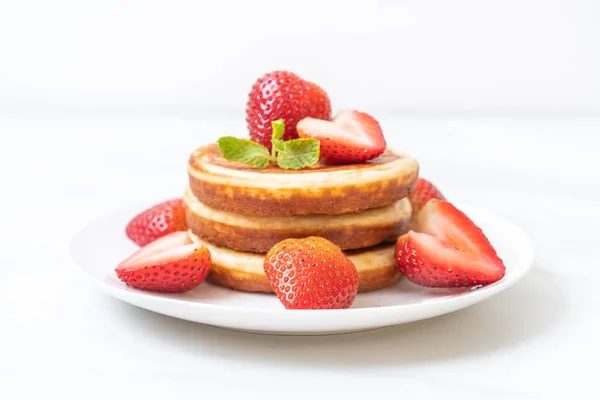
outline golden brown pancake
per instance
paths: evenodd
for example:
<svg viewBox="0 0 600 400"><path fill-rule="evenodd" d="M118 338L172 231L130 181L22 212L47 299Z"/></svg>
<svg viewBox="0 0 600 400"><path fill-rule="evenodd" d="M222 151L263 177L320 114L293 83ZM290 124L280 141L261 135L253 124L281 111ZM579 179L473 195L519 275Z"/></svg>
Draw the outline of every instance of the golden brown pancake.
<svg viewBox="0 0 600 400"><path fill-rule="evenodd" d="M274 292L263 270L265 255L261 254L240 252L215 245L202 239L190 232L190 237L194 242L203 244L210 250L212 261L211 270L207 278L209 282L239 291L250 292L275 293ZM367 292L382 289L398 282L401 276L395 262L395 244L379 246L367 249L344 252L355 266L358 272L359 280L358 292Z"/></svg>
<svg viewBox="0 0 600 400"><path fill-rule="evenodd" d="M411 218L412 208L407 197L388 206L350 214L277 217L247 216L214 209L202 204L188 188L184 195L187 224L190 230L199 237L214 244L243 252L267 253L272 246L281 241L290 238L302 238L310 236L320 236L336 244L343 250L359 249L373 246L386 242L396 242L399 236L407 232Z"/></svg>
<svg viewBox="0 0 600 400"><path fill-rule="evenodd" d="M261 169L245 164L227 160L222 157L216 144L210 144L199 148L190 156L188 165L189 185L193 194L202 203L211 208L237 214L274 217L320 214L335 215L351 213L388 206L402 199L412 192L418 178L419 166L416 160L406 154L390 149L378 158L362 164L333 166L320 163L302 170L286 170L274 165Z"/></svg>

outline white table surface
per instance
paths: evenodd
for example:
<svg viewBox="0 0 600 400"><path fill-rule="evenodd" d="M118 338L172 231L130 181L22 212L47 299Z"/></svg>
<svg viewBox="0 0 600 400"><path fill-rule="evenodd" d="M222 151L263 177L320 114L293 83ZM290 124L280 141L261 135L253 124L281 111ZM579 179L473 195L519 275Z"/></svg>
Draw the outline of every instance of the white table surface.
<svg viewBox="0 0 600 400"><path fill-rule="evenodd" d="M246 334L190 323L155 314L121 302L99 291L70 263L67 248L71 235L88 221L130 203L180 194L186 182L185 165L191 149L224 134L245 134L242 116L184 117L20 114L0 117L2 188L0 207L0 399L50 399L73 395L83 399L151 398L193 399L305 398L308 393L382 398L507 399L599 399L595 361L600 354L600 292L596 279L600 278L600 199L600 118L470 118L414 117L382 119L390 144L413 154L420 161L422 174L437 182L449 197L486 207L513 220L531 234L536 247L536 263L531 273L520 283L496 297L465 310L430 320L366 333L321 337L283 337Z"/></svg>

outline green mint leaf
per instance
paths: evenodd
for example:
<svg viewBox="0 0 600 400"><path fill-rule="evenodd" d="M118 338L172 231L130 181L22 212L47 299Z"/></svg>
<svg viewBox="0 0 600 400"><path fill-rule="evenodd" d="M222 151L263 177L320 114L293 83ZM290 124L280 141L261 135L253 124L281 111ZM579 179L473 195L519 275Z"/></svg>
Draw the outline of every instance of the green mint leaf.
<svg viewBox="0 0 600 400"><path fill-rule="evenodd" d="M279 119L271 122L272 128L272 157L275 157L275 152L279 152L283 151L284 146L284 142L282 138L285 132L285 123L283 119Z"/></svg>
<svg viewBox="0 0 600 400"><path fill-rule="evenodd" d="M280 120L273 121L271 122L272 128L272 140L278 140L282 138L285 132L285 123L283 119L278 119Z"/></svg>
<svg viewBox="0 0 600 400"><path fill-rule="evenodd" d="M284 142L283 149L278 153L277 162L280 167L286 169L301 169L313 165L318 162L320 155L320 143L317 139L309 138L303 138Z"/></svg>
<svg viewBox="0 0 600 400"><path fill-rule="evenodd" d="M217 143L223 157L228 160L245 163L260 168L264 168L268 166L271 159L271 156L267 148L256 142L246 139L241 139L229 136L219 138Z"/></svg>
<svg viewBox="0 0 600 400"><path fill-rule="evenodd" d="M272 146L273 152L280 152L284 151L285 142L283 140L277 139L276 140L272 140Z"/></svg>

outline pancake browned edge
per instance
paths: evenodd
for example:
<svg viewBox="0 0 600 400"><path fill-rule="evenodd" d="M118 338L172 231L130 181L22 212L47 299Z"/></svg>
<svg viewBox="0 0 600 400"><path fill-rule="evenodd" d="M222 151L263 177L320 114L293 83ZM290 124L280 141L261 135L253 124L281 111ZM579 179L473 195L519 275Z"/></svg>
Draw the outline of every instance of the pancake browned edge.
<svg viewBox="0 0 600 400"><path fill-rule="evenodd" d="M238 252L227 248L217 246L198 237L190 232L191 239L196 243L200 243L207 247L211 253L212 264L207 280L214 284L240 291L249 292L274 293L272 288L264 272L264 254ZM367 249L344 252L355 266L358 272L359 280L359 293L383 289L392 285L399 281L402 276L395 263L395 245L383 245Z"/></svg>
<svg viewBox="0 0 600 400"><path fill-rule="evenodd" d="M286 170L273 165L260 169L246 164L230 161L223 158L216 144L210 144L199 148L190 156L188 164L189 185L195 197L208 207L237 214L281 217L297 215L326 214L330 215L352 213L387 206L405 197L412 192L418 178L419 166L416 160L407 155L388 148L382 156L365 163L350 165L331 166L320 163L302 170Z"/></svg>
<svg viewBox="0 0 600 400"><path fill-rule="evenodd" d="M284 217L280 218L274 217L246 216L213 209L201 203L188 188L183 195L188 228L199 237L217 245L244 252L267 253L276 243L289 238L302 238L310 236L319 236L333 242L343 250L361 249L384 243L396 242L399 236L407 232L411 220L412 208L407 198L398 201L389 206L369 210L357 213L334 215L317 215Z"/></svg>

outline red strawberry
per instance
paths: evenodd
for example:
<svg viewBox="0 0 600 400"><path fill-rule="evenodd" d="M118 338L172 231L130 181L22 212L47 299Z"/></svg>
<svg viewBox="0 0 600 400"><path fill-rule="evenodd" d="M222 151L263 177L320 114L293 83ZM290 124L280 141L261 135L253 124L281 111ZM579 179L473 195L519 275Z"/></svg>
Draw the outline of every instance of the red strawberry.
<svg viewBox="0 0 600 400"><path fill-rule="evenodd" d="M429 181L423 178L419 178L416 183L414 190L412 192L408 197L412 206L413 212L413 217L417 215L419 212L427 203L430 199L446 200L443 194L439 190L436 186Z"/></svg>
<svg viewBox="0 0 600 400"><path fill-rule="evenodd" d="M302 119L297 126L297 130L300 137L309 137L318 139L321 144L321 158L330 164L347 164L362 163L380 156L386 150L387 144L378 121L366 113L352 110L341 110L332 121L327 121L310 117Z"/></svg>
<svg viewBox="0 0 600 400"><path fill-rule="evenodd" d="M271 146L272 129L271 122L283 118L285 122L285 133L282 140L288 140L298 138L296 128L297 122L306 117L311 117L330 120L331 116L331 105L329 97L324 90L315 84L304 80L294 73L283 71L275 71L266 74L259 78L254 84L249 95L246 112L246 120L251 139L265 146L270 150Z"/></svg>
<svg viewBox="0 0 600 400"><path fill-rule="evenodd" d="M505 274L505 267L495 250L479 227L461 211L447 201L431 199L417 216L416 225L418 232L410 231L399 238L396 247L396 260L398 268L413 283L427 287L468 287L491 284L503 278Z"/></svg>
<svg viewBox="0 0 600 400"><path fill-rule="evenodd" d="M144 246L161 237L173 232L187 230L187 226L183 199L178 198L169 200L153 206L134 217L128 224L126 228L126 235L139 246Z"/></svg>
<svg viewBox="0 0 600 400"><path fill-rule="evenodd" d="M209 250L202 245L193 243L186 232L173 232L156 240L140 249L118 265L115 270L118 278L129 286L144 290L173 293L185 292L194 288L203 282L210 271L211 263L211 255Z"/></svg>
<svg viewBox="0 0 600 400"><path fill-rule="evenodd" d="M265 257L264 268L265 273L274 291L286 309L345 309L350 307L353 303L358 291L358 273L353 263L346 257L338 246L321 237L310 237L302 239L288 239L281 242L272 247Z"/></svg>

